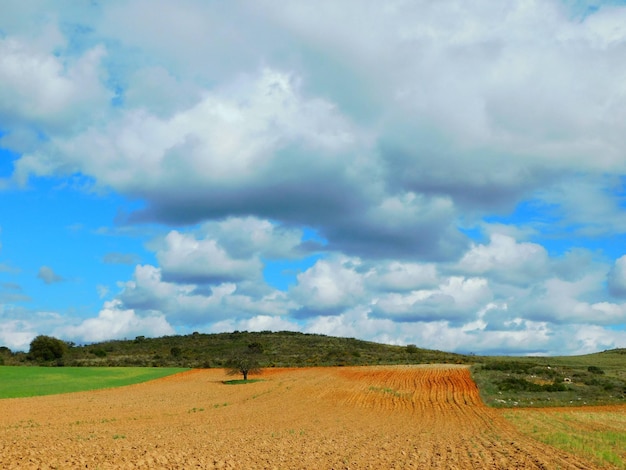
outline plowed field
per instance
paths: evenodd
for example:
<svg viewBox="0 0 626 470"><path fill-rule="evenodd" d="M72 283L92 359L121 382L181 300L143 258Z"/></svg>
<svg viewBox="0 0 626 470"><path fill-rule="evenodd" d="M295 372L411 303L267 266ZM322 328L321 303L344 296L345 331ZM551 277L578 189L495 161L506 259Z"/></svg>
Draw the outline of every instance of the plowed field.
<svg viewBox="0 0 626 470"><path fill-rule="evenodd" d="M517 432L498 412L483 405L467 368L451 366L403 366L397 367L323 368L265 370L262 382L226 386L222 381L229 379L222 370L196 370L146 383L114 389L43 397L0 400L0 468L184 468L387 469L426 468L457 469L588 469L594 467L588 462L538 442Z"/></svg>

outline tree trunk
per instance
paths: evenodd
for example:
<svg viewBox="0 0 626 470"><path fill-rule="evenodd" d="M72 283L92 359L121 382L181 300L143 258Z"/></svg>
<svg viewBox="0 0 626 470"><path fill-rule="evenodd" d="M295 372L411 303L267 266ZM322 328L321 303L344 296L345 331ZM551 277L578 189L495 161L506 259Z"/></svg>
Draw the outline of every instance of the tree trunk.
<svg viewBox="0 0 626 470"><path fill-rule="evenodd" d="M248 372L249 371L242 371L244 379L243 379L244 381L247 380Z"/></svg>

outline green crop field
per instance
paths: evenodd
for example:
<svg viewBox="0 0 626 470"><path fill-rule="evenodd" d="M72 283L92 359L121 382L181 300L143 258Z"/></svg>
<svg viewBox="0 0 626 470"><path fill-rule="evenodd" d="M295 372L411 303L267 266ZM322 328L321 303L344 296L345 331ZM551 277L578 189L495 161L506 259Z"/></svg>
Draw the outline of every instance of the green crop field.
<svg viewBox="0 0 626 470"><path fill-rule="evenodd" d="M187 370L183 368L152 368L130 367L94 368L86 367L64 367L60 368L42 367L22 367L0 366L0 398L13 398L55 394L100 389L128 385L147 381L163 377Z"/></svg>

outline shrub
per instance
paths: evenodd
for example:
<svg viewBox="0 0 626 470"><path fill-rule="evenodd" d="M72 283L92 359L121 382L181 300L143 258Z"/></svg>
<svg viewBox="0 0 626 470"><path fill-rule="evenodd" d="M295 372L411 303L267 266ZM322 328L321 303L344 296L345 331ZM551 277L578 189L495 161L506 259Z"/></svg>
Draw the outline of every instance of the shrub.
<svg viewBox="0 0 626 470"><path fill-rule="evenodd" d="M514 373L528 373L530 369L534 368L537 364L532 363L516 361L492 361L494 362L489 362L483 365L483 369L488 370L506 371Z"/></svg>
<svg viewBox="0 0 626 470"><path fill-rule="evenodd" d="M418 351L418 349L416 345L414 344L410 344L406 346L406 352L410 354L416 354Z"/></svg>
<svg viewBox="0 0 626 470"><path fill-rule="evenodd" d="M61 360L67 349L67 344L61 340L53 337L43 335L39 335L31 341L30 346L29 357L35 360L44 361Z"/></svg>
<svg viewBox="0 0 626 470"><path fill-rule="evenodd" d="M564 383L558 382L542 385L533 383L521 378L516 378L512 377L501 380L498 384L498 388L503 391L514 391L537 392L545 391L546 392L553 392L566 391L567 389Z"/></svg>
<svg viewBox="0 0 626 470"><path fill-rule="evenodd" d="M587 368L588 372L599 375L601 375L605 373L600 367L594 366L590 366Z"/></svg>
<svg viewBox="0 0 626 470"><path fill-rule="evenodd" d="M102 348L98 348L96 349L92 349L90 352L96 356L102 358L103 358L107 356L107 352L103 349Z"/></svg>
<svg viewBox="0 0 626 470"><path fill-rule="evenodd" d="M264 350L264 349L261 343L257 342L253 342L248 344L248 351L249 353L258 354L262 354Z"/></svg>
<svg viewBox="0 0 626 470"><path fill-rule="evenodd" d="M552 384L541 385L542 389L548 392L557 392L564 391L568 390L564 383L556 381Z"/></svg>

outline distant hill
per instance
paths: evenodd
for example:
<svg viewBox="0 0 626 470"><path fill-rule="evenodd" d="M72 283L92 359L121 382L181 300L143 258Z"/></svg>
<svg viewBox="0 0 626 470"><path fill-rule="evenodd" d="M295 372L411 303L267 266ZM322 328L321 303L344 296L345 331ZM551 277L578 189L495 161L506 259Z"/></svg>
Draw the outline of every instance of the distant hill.
<svg viewBox="0 0 626 470"><path fill-rule="evenodd" d="M354 339L287 331L274 332L266 331L258 332L236 331L231 333L207 334L196 333L185 335L148 338L141 336L131 340L115 340L80 346L71 346L60 361L49 365L82 366L129 366L215 368L222 367L233 354L253 347L260 351L261 365L267 367L338 366L359 365L431 363L474 363L475 357L419 348L415 346L394 346ZM4 364L28 363L27 354L20 353L4 357Z"/></svg>

